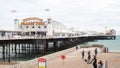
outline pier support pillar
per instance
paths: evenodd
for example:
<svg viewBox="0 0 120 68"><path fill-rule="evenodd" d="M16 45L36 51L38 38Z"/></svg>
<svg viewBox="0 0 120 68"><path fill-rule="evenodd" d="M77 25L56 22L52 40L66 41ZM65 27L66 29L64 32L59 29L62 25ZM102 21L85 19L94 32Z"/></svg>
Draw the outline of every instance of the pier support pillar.
<svg viewBox="0 0 120 68"><path fill-rule="evenodd" d="M9 42L8 47L9 52L8 55L9 53L8 62L10 62L10 44Z"/></svg>
<svg viewBox="0 0 120 68"><path fill-rule="evenodd" d="M45 55L47 50L48 50L48 41L46 40L47 41L43 41L42 46L43 44L43 55Z"/></svg>
<svg viewBox="0 0 120 68"><path fill-rule="evenodd" d="M5 45L3 44L2 54L3 58L4 63L5 61Z"/></svg>
<svg viewBox="0 0 120 68"><path fill-rule="evenodd" d="M48 49L48 41L46 39L45 46L46 52Z"/></svg>
<svg viewBox="0 0 120 68"><path fill-rule="evenodd" d="M57 51L57 42L59 42L55 40L53 43L53 47L54 51Z"/></svg>
<svg viewBox="0 0 120 68"><path fill-rule="evenodd" d="M30 50L31 52L31 48L29 43L29 55L31 55Z"/></svg>
<svg viewBox="0 0 120 68"><path fill-rule="evenodd" d="M20 56L20 51L21 47L20 49L21 44L20 43L18 44L19 48L19 58Z"/></svg>
<svg viewBox="0 0 120 68"><path fill-rule="evenodd" d="M14 44L15 48L15 59L17 56L17 44Z"/></svg>
<svg viewBox="0 0 120 68"><path fill-rule="evenodd" d="M14 50L13 44L11 44L12 46L12 54Z"/></svg>

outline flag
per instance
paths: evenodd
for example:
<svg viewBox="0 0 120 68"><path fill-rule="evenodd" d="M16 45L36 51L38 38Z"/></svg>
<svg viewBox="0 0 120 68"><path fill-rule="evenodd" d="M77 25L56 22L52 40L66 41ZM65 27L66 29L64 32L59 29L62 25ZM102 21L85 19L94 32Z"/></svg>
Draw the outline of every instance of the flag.
<svg viewBox="0 0 120 68"><path fill-rule="evenodd" d="M11 10L12 13L15 13L17 11L15 10Z"/></svg>
<svg viewBox="0 0 120 68"><path fill-rule="evenodd" d="M49 9L45 9L45 11L49 11Z"/></svg>

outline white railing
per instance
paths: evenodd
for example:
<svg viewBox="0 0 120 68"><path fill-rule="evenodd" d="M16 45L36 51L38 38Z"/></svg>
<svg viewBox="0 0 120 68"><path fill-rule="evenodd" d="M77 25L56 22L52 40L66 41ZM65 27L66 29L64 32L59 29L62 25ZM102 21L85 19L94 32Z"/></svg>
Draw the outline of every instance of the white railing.
<svg viewBox="0 0 120 68"><path fill-rule="evenodd" d="M73 35L73 36L69 36L69 35L61 36L61 35L60 36L37 36L37 35L34 35L34 36L18 36L18 37L15 37L13 36L13 37L6 37L6 36L0 37L0 40L8 40L8 39L49 39L49 38L74 38L74 37L88 37L88 36L97 36L97 35L76 35L76 36ZM98 36L99 36L99 35ZM103 35L104 36L104 35ZM107 36L107 35L106 36Z"/></svg>

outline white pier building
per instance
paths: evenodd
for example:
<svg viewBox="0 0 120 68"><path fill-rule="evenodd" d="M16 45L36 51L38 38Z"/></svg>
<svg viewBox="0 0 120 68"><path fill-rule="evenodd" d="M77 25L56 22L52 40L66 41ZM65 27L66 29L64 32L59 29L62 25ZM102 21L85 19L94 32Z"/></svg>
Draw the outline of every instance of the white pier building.
<svg viewBox="0 0 120 68"><path fill-rule="evenodd" d="M11 38L9 39L13 38L11 39L20 38L51 38L55 37L53 38L58 37L69 37L75 35L75 33L69 29L64 25L61 23L51 19L47 19L47 21L43 21L43 19L35 17L28 17L30 18L20 19L14 19L14 29L13 31L9 30L0 30L0 39L7 39Z"/></svg>
<svg viewBox="0 0 120 68"><path fill-rule="evenodd" d="M47 21L44 21L43 19L35 17L28 17L30 18L18 19L14 19L14 26L15 24L14 29L13 31L9 30L0 30L0 37L1 41L3 39L14 39L18 38L16 39L27 38L37 38L35 39L40 38L60 38L69 37L73 37L84 36L80 33L88 34L90 33L87 33L81 32L77 30L77 31L73 29L68 28L64 25L61 23L51 19L47 19ZM111 35L115 34L115 30L113 29L114 30L107 31L106 35L107 34ZM100 34L98 33L97 33L98 35Z"/></svg>

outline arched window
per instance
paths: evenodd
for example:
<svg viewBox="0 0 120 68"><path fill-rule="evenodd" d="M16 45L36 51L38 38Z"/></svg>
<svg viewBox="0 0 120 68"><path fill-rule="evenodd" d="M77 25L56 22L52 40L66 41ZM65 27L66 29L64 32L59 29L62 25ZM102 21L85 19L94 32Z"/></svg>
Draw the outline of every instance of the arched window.
<svg viewBox="0 0 120 68"><path fill-rule="evenodd" d="M33 25L32 28L35 28Z"/></svg>
<svg viewBox="0 0 120 68"><path fill-rule="evenodd" d="M26 28L29 28L27 25Z"/></svg>
<svg viewBox="0 0 120 68"><path fill-rule="evenodd" d="M40 28L40 26L37 27Z"/></svg>
<svg viewBox="0 0 120 68"><path fill-rule="evenodd" d="M47 26L44 26L44 28L47 28Z"/></svg>

